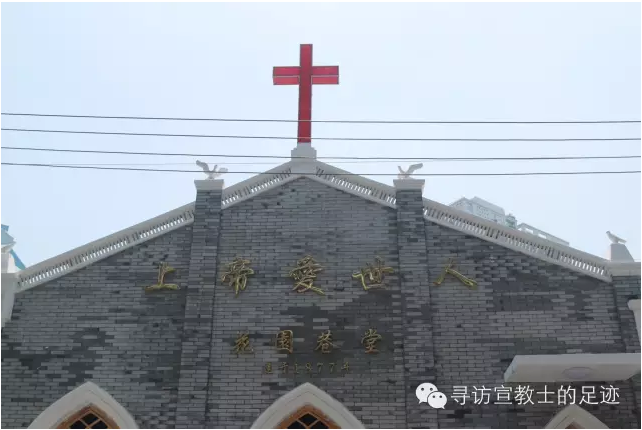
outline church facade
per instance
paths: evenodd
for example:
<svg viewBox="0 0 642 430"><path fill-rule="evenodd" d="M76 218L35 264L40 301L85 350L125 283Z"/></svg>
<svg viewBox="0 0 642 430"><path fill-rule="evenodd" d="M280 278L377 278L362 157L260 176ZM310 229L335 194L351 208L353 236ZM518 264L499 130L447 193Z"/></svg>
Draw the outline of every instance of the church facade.
<svg viewBox="0 0 642 430"><path fill-rule="evenodd" d="M2 427L11 428L640 428L639 263L610 261L487 221L422 197L424 181L404 176L390 186L362 178L315 160L313 150L301 143L288 163L226 189L221 179L197 180L195 202L17 273L3 274L2 289L15 288L11 317L2 328Z"/></svg>

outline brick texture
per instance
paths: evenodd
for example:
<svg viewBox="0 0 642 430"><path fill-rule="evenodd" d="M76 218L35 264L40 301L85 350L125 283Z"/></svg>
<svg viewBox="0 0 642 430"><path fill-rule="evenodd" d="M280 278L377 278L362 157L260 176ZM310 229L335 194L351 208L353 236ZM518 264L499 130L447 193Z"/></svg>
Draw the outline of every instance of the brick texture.
<svg viewBox="0 0 642 430"><path fill-rule="evenodd" d="M403 355L405 371L406 406L407 428L438 428L438 410L431 408L425 403L419 404L415 392L420 384L425 382L436 383L433 330L429 280L427 243L421 190L398 190L396 194L398 233L398 249L400 262L401 286L404 319L403 332Z"/></svg>
<svg viewBox="0 0 642 430"><path fill-rule="evenodd" d="M395 210L307 179L298 179L221 211L219 191L198 192L194 223L65 276L17 295L12 318L2 331L2 427L27 427L40 412L66 393L89 379L108 392L129 411L141 428L247 428L272 402L304 382L310 382L340 401L367 427L376 428L541 428L562 408L556 404L459 406L451 401L438 412L418 403L413 392L419 383L431 381L450 397L453 385L501 386L506 368L516 354L640 352L639 338L627 300L640 294L640 278L616 278L613 283L602 282L423 220L419 191L399 191ZM620 390L619 406L598 405L584 407L610 427L639 428L639 378L615 384ZM315 283L326 295L292 292L293 281L287 274L308 253L324 268ZM386 276L387 289L365 291L352 274L379 255L395 272ZM248 258L255 273L239 296L219 279L222 271L235 257ZM178 291L144 292L143 287L156 282L156 263L163 259L178 270L167 279L182 286ZM470 289L448 276L441 286L431 285L451 257L459 271L480 283L477 289ZM368 328L375 328L383 337L378 354L365 354L361 339ZM294 331L294 354L277 352L273 341L278 330ZM317 336L324 330L332 330L336 349L328 355L315 350ZM238 332L249 331L253 353L236 355L231 351ZM287 375L278 370L280 363L289 363ZM272 363L273 373L265 374L265 363ZM583 385L603 385L602 380ZM538 392L544 386L530 384ZM350 371L340 369L347 361Z"/></svg>
<svg viewBox="0 0 642 430"><path fill-rule="evenodd" d="M612 287L622 339L626 352L640 352L640 334L638 333L633 312L628 306L629 299L640 299L640 277L625 276L614 278ZM640 418L641 388L640 373L634 377L629 382L635 396L635 402L636 408L635 415L637 419L637 427L641 426Z"/></svg>
<svg viewBox="0 0 642 430"><path fill-rule="evenodd" d="M393 313L399 294L396 243L396 214L394 210L327 187L308 179L300 179L223 211L219 256L221 264L230 263L235 256L251 259L255 275L249 278L247 289L236 298L231 287L218 283L214 313L215 321L212 343L208 427L249 427L261 412L281 396L304 382L310 382L340 401L368 427L405 427L402 358L392 333L401 329L401 313ZM310 254L324 269L318 276L315 285L325 290L326 296L292 291L294 281L287 275L306 254ZM395 267L395 273L386 277L389 289L365 291L352 274L367 263L373 263L375 255L381 256L388 265ZM375 328L383 337L378 355L365 354L360 338L368 328ZM278 330L292 330L295 338L293 354L277 353L273 343ZM249 331L254 354L236 356L230 352L238 331ZM337 348L330 355L315 351L317 335L326 330L332 330ZM289 375L283 375L275 369L284 361L289 364ZM263 366L269 362L275 368L273 375L264 374ZM305 371L305 363L312 363L313 375ZM351 370L346 373L339 369L347 361ZM328 371L331 362L337 363L333 374ZM299 375L292 374L295 362L299 367ZM317 374L317 363L323 363L321 374Z"/></svg>
<svg viewBox="0 0 642 430"><path fill-rule="evenodd" d="M185 300L192 226L186 226L75 272L17 295L12 317L2 330L2 428L27 427L48 406L86 381L92 381L109 393L128 410L141 428L174 427L178 388ZM181 289L176 291L165 290L145 292L144 287L155 284L158 274L157 262L165 260L177 271L168 275L166 281L178 284Z"/></svg>
<svg viewBox="0 0 642 430"><path fill-rule="evenodd" d="M470 289L449 275L440 287L431 287L437 385L450 396L455 385L496 387L502 385L504 372L516 354L610 353L625 352L618 316L619 312L633 319L633 313L625 306L615 307L612 285L571 271L432 223L426 222L430 273L435 280L452 257L457 264L456 269L479 283L478 289ZM479 427L510 428L519 427L542 428L564 406L557 406L557 392L553 404L517 405L458 405L452 402L439 412L439 425L443 428ZM637 428L638 414L630 383L622 382L614 385L620 389L620 405L581 405L607 425L614 428ZM583 383L597 387L598 395L603 381ZM522 384L531 386L535 392L544 390L544 385ZM629 352L639 352L639 344L632 348ZM556 392L560 384L549 384L548 391L554 385Z"/></svg>
<svg viewBox="0 0 642 430"><path fill-rule="evenodd" d="M190 253L189 271L183 329L178 402L176 416L176 425L180 428L202 428L205 424L208 388L208 374L210 366L210 345L212 340L213 318L213 310L217 265L217 257L220 232L221 206L221 190L213 191L198 191L195 203L195 215L192 227L192 241Z"/></svg>

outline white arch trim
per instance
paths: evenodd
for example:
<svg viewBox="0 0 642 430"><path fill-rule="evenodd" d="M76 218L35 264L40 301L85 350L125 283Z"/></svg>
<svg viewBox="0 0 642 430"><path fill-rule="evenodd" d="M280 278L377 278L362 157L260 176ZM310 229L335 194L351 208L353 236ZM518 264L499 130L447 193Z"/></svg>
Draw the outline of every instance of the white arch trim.
<svg viewBox="0 0 642 430"><path fill-rule="evenodd" d="M62 422L73 414L86 407L90 406L94 406L106 414L116 425L122 429L139 429L133 418L124 407L119 404L114 398L95 384L89 381L68 393L52 404L37 417L28 428L47 429L55 429Z"/></svg>
<svg viewBox="0 0 642 430"><path fill-rule="evenodd" d="M365 428L359 420L338 401L322 390L310 383L304 383L281 397L262 413L252 425L251 429L271 429L275 428L285 419L304 406L310 405L318 409L341 428L361 429Z"/></svg>
<svg viewBox="0 0 642 430"><path fill-rule="evenodd" d="M545 429L565 429L572 425L576 427L587 429L608 429L608 427L588 411L574 404L571 404L563 409L553 417L553 419L546 425Z"/></svg>

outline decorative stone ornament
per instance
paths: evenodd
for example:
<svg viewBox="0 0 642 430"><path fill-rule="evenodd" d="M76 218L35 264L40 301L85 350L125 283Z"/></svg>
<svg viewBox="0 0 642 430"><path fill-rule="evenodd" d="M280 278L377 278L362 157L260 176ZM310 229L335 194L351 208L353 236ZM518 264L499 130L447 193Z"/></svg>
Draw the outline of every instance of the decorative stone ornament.
<svg viewBox="0 0 642 430"><path fill-rule="evenodd" d="M613 234L609 231L607 231L606 234L613 244L617 244L621 243L622 244L626 243L626 241L617 236Z"/></svg>
<svg viewBox="0 0 642 430"><path fill-rule="evenodd" d="M417 170L421 169L423 166L422 162L417 164L414 164L409 166L405 171L400 167L402 166L398 166L399 173L398 178L401 179L409 179L412 174Z"/></svg>
<svg viewBox="0 0 642 430"><path fill-rule="evenodd" d="M208 180L212 180L215 179L228 171L228 169L226 168L221 168L217 170L218 165L215 165L210 171L208 163L202 162L198 160L197 160L196 163L199 167L201 167L206 175Z"/></svg>

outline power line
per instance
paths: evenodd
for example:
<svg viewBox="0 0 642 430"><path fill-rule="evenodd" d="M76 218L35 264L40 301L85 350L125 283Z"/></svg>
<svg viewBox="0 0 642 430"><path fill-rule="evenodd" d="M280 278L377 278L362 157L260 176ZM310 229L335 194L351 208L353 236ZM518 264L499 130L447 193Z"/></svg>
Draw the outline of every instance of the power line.
<svg viewBox="0 0 642 430"><path fill-rule="evenodd" d="M139 163L135 162L125 163L101 163L85 162L83 163L63 163L67 166L85 166L89 165L94 166L178 166L193 166L195 162L169 162L147 163ZM340 161L333 161L332 164L369 164L392 163L401 163L410 161L412 160L375 160L371 161L367 160ZM279 162L275 161L251 161L243 162L225 161L224 166L235 165L243 165L247 166L260 165L268 165L273 166ZM432 159L422 159L423 162L462 162L495 161L506 161L505 159L489 160L481 159L454 159L450 160ZM624 159L633 158L642 158L639 156L623 157ZM519 159L515 161L538 161L528 159L524 160ZM598 158L598 159L603 157L589 157L589 159ZM586 159L581 157L579 159Z"/></svg>
<svg viewBox="0 0 642 430"><path fill-rule="evenodd" d="M453 121L431 120L306 120L300 122L327 123L371 124L606 124L629 123L640 123L640 120L572 120L550 121ZM276 119L251 119L229 118L203 118L130 116L81 115L22 113L5 112L1 115L13 116L49 117L68 118L109 119L138 120L156 120L179 121L200 121L223 122L260 122L295 123L300 120Z"/></svg>
<svg viewBox="0 0 642 430"><path fill-rule="evenodd" d="M601 159L626 159L641 158L641 155L619 155L615 156L562 156L540 157L370 157L348 156L326 156L317 157L317 159L338 160L371 160L394 161L508 161L531 160L568 160ZM45 148L2 146L2 150L40 151L47 152L82 153L124 155L174 156L189 157L244 158L257 158L280 159L300 158L304 159L308 157L265 155L253 155L211 154L151 152L123 151L95 150L71 149Z"/></svg>
<svg viewBox="0 0 642 430"><path fill-rule="evenodd" d="M422 176L426 177L441 176L530 176L553 175L577 175L600 174L623 174L640 173L640 170L633 170L629 171L591 171L569 172L525 172L503 173L445 173L413 174L413 176ZM100 170L123 171L167 172L178 173L202 173L202 170L162 169L135 168L113 167L87 166L74 166L61 164L29 163L18 163L2 162L1 165L60 168ZM399 173L366 173L362 174L352 173L341 173L336 176L397 176ZM226 172L226 174L265 174L265 172L247 171L240 171L236 172ZM290 172L294 175L308 175L317 176L315 174Z"/></svg>
<svg viewBox="0 0 642 430"><path fill-rule="evenodd" d="M614 138L379 138L327 137L316 137L312 140L337 141L427 141L444 142L448 141L455 142L553 142L580 141L629 141L642 140L638 137ZM1 128L2 131L32 132L41 133L89 134L96 135L113 135L136 136L170 137L193 138L214 138L237 139L291 140L297 140L299 137L275 136L254 136L232 135L211 135L189 134L147 133L121 132L91 131L59 130L37 129L7 128Z"/></svg>

